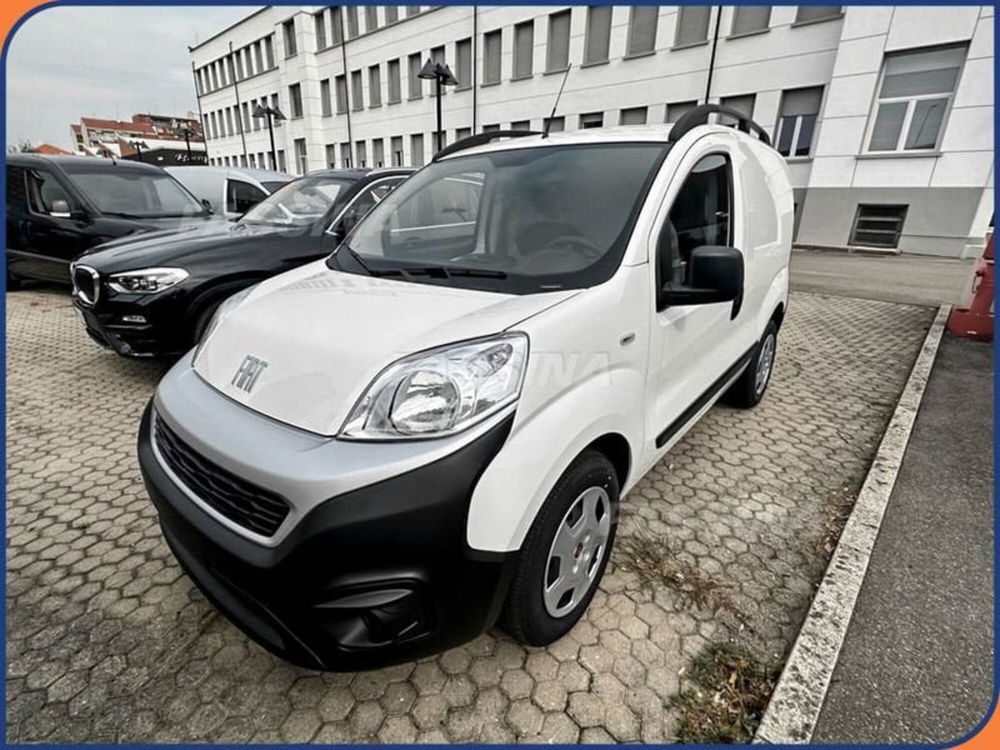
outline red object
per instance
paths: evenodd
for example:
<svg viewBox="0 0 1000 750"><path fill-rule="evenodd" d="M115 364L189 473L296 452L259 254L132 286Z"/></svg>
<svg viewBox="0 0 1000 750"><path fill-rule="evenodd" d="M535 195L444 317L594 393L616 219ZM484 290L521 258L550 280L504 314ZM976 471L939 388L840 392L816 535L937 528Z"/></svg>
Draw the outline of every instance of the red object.
<svg viewBox="0 0 1000 750"><path fill-rule="evenodd" d="M947 328L953 334L982 341L992 341L994 336L994 238L992 233L988 239L985 250L975 269L970 289L964 306L955 308L949 316Z"/></svg>

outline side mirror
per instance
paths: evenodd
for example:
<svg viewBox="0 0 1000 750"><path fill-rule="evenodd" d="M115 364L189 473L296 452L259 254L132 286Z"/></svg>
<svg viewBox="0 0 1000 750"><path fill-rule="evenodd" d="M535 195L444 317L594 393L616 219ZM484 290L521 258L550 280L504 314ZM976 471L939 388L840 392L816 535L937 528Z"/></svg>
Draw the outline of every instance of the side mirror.
<svg viewBox="0 0 1000 750"><path fill-rule="evenodd" d="M744 263L742 253L735 248L723 246L707 245L693 248L688 263L689 284L667 283L660 291L660 306L671 305L694 305L733 301L742 299L744 280Z"/></svg>
<svg viewBox="0 0 1000 750"><path fill-rule="evenodd" d="M72 213L68 201L61 199L56 199L52 201L49 215L55 218L72 218Z"/></svg>
<svg viewBox="0 0 1000 750"><path fill-rule="evenodd" d="M208 199L203 198L199 200L201 204L208 214L214 214L211 203Z"/></svg>

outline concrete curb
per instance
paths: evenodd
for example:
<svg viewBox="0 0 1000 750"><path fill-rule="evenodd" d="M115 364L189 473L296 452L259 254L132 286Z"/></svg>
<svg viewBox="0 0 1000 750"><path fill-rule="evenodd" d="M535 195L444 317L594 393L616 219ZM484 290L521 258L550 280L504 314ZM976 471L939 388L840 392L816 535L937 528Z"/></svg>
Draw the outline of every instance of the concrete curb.
<svg viewBox="0 0 1000 750"><path fill-rule="evenodd" d="M754 739L754 743L791 744L810 742L834 671L885 511L901 465L910 435L951 309L951 305L942 305L932 323L836 548L793 647Z"/></svg>

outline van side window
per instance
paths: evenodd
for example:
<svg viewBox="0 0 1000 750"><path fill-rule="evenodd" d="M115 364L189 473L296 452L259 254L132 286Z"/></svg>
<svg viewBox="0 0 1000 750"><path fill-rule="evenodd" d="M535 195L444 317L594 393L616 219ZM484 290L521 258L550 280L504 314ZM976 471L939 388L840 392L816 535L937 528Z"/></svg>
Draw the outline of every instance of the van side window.
<svg viewBox="0 0 1000 750"><path fill-rule="evenodd" d="M228 179L227 184L226 211L234 213L243 214L266 197L266 193L250 183L239 180Z"/></svg>
<svg viewBox="0 0 1000 750"><path fill-rule="evenodd" d="M720 154L711 154L701 159L692 169L676 198L659 236L657 246L657 282L659 287L668 282L679 285L687 283L687 264L693 249L703 245L717 245L730 246L732 242L732 229L730 216L732 195L732 171L728 158Z"/></svg>
<svg viewBox="0 0 1000 750"><path fill-rule="evenodd" d="M22 167L18 167L7 165L6 170L6 183L7 187L6 202L8 216L15 211L24 211L27 206L27 194L25 182L25 171Z"/></svg>
<svg viewBox="0 0 1000 750"><path fill-rule="evenodd" d="M27 189L30 207L34 212L42 214L50 214L53 210L53 203L58 200L64 201L69 204L70 200L68 195L62 186L51 173L29 168L27 172Z"/></svg>

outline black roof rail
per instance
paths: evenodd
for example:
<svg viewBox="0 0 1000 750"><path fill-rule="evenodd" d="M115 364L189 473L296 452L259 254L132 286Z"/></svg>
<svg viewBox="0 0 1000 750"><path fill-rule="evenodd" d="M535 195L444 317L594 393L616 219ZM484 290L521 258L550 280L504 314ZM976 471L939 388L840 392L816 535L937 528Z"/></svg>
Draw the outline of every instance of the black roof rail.
<svg viewBox="0 0 1000 750"><path fill-rule="evenodd" d="M674 143L695 127L707 124L709 115L715 113L728 116L737 120L737 128L746 133L754 132L765 145L771 145L770 137L763 128L749 117L741 112L723 107L717 104L705 104L698 106L681 117L673 126L669 134L669 142Z"/></svg>
<svg viewBox="0 0 1000 750"><path fill-rule="evenodd" d="M432 161L437 161L444 157L457 152L488 143L499 138L508 137L512 138L543 134L539 131L523 130L497 130L484 132L466 137L437 151L432 158Z"/></svg>

